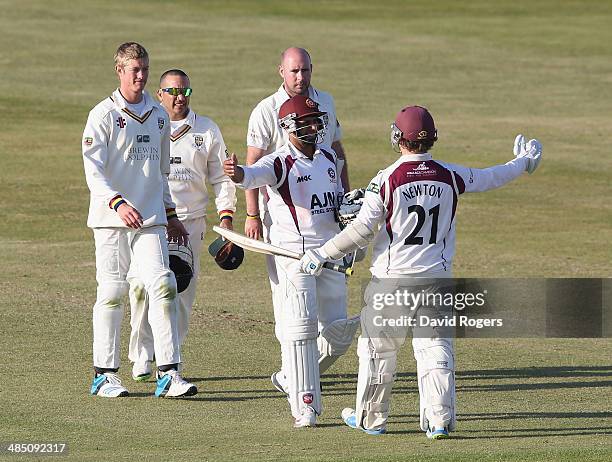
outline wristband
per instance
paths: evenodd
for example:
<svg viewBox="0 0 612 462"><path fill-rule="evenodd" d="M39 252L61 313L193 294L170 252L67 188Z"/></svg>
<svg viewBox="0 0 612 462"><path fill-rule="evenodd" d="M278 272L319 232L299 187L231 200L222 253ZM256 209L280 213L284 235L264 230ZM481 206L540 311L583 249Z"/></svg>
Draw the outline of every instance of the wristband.
<svg viewBox="0 0 612 462"><path fill-rule="evenodd" d="M253 214L249 214L247 211L246 215L247 219L258 219L260 218L260 214L259 213Z"/></svg>
<svg viewBox="0 0 612 462"><path fill-rule="evenodd" d="M117 211L120 205L128 203L120 196L122 195L118 195L111 199L109 203L109 207L115 211Z"/></svg>
<svg viewBox="0 0 612 462"><path fill-rule="evenodd" d="M233 219L233 211L231 210L223 210L219 212L219 220L221 221L225 219L229 219L231 222Z"/></svg>
<svg viewBox="0 0 612 462"><path fill-rule="evenodd" d="M173 219L178 217L176 212L175 209L166 209L166 216L167 220Z"/></svg>

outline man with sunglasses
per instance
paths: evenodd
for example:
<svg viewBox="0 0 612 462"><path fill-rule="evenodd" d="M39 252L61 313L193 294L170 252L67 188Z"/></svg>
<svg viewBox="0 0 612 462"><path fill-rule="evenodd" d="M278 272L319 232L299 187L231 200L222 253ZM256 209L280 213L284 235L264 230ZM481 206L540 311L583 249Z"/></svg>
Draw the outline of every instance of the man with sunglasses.
<svg viewBox="0 0 612 462"><path fill-rule="evenodd" d="M327 118L316 102L306 95L295 95L280 105L278 122L290 140L276 151L263 157L251 166L238 166L235 154L224 162L225 173L243 189L266 187L271 217L270 239L273 244L300 253L323 244L340 230L335 217L336 207L344 192L340 177L340 169L336 153L326 145L321 146ZM273 257L278 280L273 295L275 299L275 333L281 344L283 382L281 390L287 394L295 421L294 428L315 426L317 416L321 413L320 369L329 364L324 361L320 367L320 333L331 340L324 351L336 357L346 352L355 333L357 321L348 322L346 318L346 283L344 274L326 270L315 277L301 273L298 261L283 257Z"/></svg>
<svg viewBox="0 0 612 462"><path fill-rule="evenodd" d="M248 127L246 165L252 165L264 156L278 150L289 141L289 134L279 126L279 109L284 102L297 95L308 97L317 103L324 115L326 128L319 142L320 146L325 146L336 154L341 183L345 191L349 190L348 173L344 151L341 141L342 133L336 114L334 99L330 94L319 90L311 85L312 66L310 54L304 48L290 47L281 54L278 70L283 82L276 92L263 100L255 107L251 114ZM247 216L245 223L245 235L255 239L263 238L266 242L270 242L270 233L271 219L267 202L267 196L264 190L260 193L257 189L245 191ZM340 354L330 354L330 351L339 350L323 335L319 337L321 374L331 365ZM278 280L273 257L267 257L267 267L271 288L273 295L272 299L275 312L280 308L276 306L274 292ZM281 370L271 375L272 384L280 391L284 391L285 373ZM343 318L347 318L345 312Z"/></svg>
<svg viewBox="0 0 612 462"><path fill-rule="evenodd" d="M189 320L195 298L197 281L200 267L201 248L206 230L206 212L208 200L207 183L212 186L216 198L215 203L221 227L231 230L236 203L235 186L224 173L222 163L227 155L226 147L219 127L209 118L195 113L189 106L192 90L189 77L183 70L171 69L162 74L157 95L170 120L170 164L169 187L178 217L189 233L193 262L193 275L186 288L179 293L177 299L179 345L183 345L188 329ZM146 381L151 376L154 357L154 344L148 317L148 301L139 277L130 278L131 331L129 358L134 363L132 373L134 381Z"/></svg>
<svg viewBox="0 0 612 462"><path fill-rule="evenodd" d="M149 71L148 52L138 43L128 42L119 46L115 54L115 70L119 79L119 88L95 107L89 114L83 137L82 148L86 180L91 193L88 224L93 230L96 252L97 299L93 309L93 362L95 374L90 391L92 395L113 398L129 395L117 375L120 364L120 330L123 313L122 297L128 292L127 274L130 265L140 277L150 302L149 318L158 368L157 397L173 397L193 395L197 392L196 386L182 379L178 372L180 357L178 338L176 334L176 281L169 267L167 238L183 243L187 242L187 232L178 219L168 186L168 175L170 171L170 130L168 116L145 90Z"/></svg>

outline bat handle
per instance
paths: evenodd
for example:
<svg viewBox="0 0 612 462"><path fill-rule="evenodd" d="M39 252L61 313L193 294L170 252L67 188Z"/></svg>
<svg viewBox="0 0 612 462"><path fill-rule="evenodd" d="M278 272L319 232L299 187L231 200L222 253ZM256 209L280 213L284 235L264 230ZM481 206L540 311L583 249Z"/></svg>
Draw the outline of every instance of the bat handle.
<svg viewBox="0 0 612 462"><path fill-rule="evenodd" d="M350 277L353 273L353 268L342 265L329 262L324 262L323 267L328 269L342 273Z"/></svg>

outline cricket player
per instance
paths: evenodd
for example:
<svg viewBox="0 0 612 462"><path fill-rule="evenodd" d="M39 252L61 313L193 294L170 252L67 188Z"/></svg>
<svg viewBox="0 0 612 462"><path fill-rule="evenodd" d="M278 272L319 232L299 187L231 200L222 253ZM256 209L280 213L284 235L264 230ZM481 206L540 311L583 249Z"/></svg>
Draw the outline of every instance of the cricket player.
<svg viewBox="0 0 612 462"><path fill-rule="evenodd" d="M270 240L274 245L302 253L308 249L320 247L326 240L337 234L339 227L335 217L337 205L344 192L340 179L338 159L333 149L317 144L324 136L326 114L311 97L303 95L295 95L284 102L279 108L279 123L289 136L289 142L276 151L263 157L251 166L238 166L236 156L224 162L225 173L242 188L251 189L266 186L271 217ZM275 305L276 334L281 342L283 375L286 379L283 389L288 395L295 428L315 426L316 416L322 412L321 402L318 336L327 338L330 352L335 355L345 353L357 329L346 318L346 283L344 274L327 270L316 276L306 275L300 271L299 261L283 257L274 257L278 280Z"/></svg>
<svg viewBox="0 0 612 462"><path fill-rule="evenodd" d="M206 211L208 200L207 183L212 185L221 227L231 230L236 204L235 184L223 173L222 161L226 158L227 151L220 129L210 118L196 114L189 106L192 90L189 77L183 70L171 69L162 74L157 95L170 120L170 164L169 187L172 198L176 205L177 215L189 234L193 261L193 275L187 286L177 297L179 345L183 345L188 330L189 320L195 298L200 264L201 249L206 229ZM148 313L148 299L141 280L136 274L130 279L131 331L129 357L133 364L132 376L135 381L145 381L151 376L154 357L154 345L151 326L147 319Z"/></svg>
<svg viewBox="0 0 612 462"><path fill-rule="evenodd" d="M371 271L373 278L365 294L366 306L362 312L362 333L358 341L359 370L355 410L347 407L341 415L348 426L376 435L385 433L392 387L395 376L397 352L404 342L407 331L398 336L396 330L379 331L370 321L376 308L372 302L373 293L381 280L392 278L402 280L450 278L455 247L455 214L459 195L468 192L480 192L500 187L518 177L525 171L532 173L540 163L542 148L538 140L533 139L526 143L522 135L517 136L514 147L515 158L505 164L483 169L475 169L434 160L428 152L438 138L433 118L424 107L410 106L400 111L392 126L391 139L393 147L401 152L400 158L376 175L368 186L362 207L357 216L342 232L318 249L307 249L301 261L303 272L317 276L324 260L335 260L359 247L364 248L374 239ZM432 439L446 438L455 426L455 374L453 340L442 336L418 336L413 333L413 346L417 367L420 402L420 427Z"/></svg>
<svg viewBox="0 0 612 462"><path fill-rule="evenodd" d="M348 171L343 147L341 142L342 132L336 113L334 100L330 94L319 90L311 85L312 65L309 53L303 48L290 47L281 54L278 72L283 81L277 91L260 102L252 111L249 121L247 135L247 149L246 164L251 166L261 158L278 150L288 142L289 138L288 132L279 126L279 109L284 102L296 95L307 96L317 103L324 116L327 127L318 144L336 153L338 169L341 173L342 185L345 191L349 190ZM263 238L265 242L270 242L270 233L271 219L269 211L267 194L263 188L261 195L257 189L247 189L245 193L247 215L245 223L245 235L255 239ZM326 339L320 338L320 370L322 374L330 366L339 355L330 355ZM271 287L274 310L278 309L275 303L274 291L278 281L273 257L268 256L266 262ZM279 390L283 390L285 379L283 370L272 374L272 383ZM281 335L277 331L277 337L280 341ZM274 313L278 319L280 313ZM283 304L281 299L281 309Z"/></svg>
<svg viewBox="0 0 612 462"><path fill-rule="evenodd" d="M148 79L149 61L147 51L139 43L129 42L120 45L115 54L115 70L119 79L119 88L95 107L89 114L82 141L85 176L91 193L88 224L93 230L96 252L97 299L93 309L93 360L95 375L90 391L92 395L112 398L129 395L117 374L120 364L120 328L123 315L122 297L128 293L127 273L131 263L142 280L150 302L149 318L158 366L156 396L175 397L196 394L196 387L182 379L177 370L180 356L176 322L176 281L169 268L166 232L169 238L184 243L188 233L178 219L169 191L167 177L170 171L170 128L167 114L144 89Z"/></svg>

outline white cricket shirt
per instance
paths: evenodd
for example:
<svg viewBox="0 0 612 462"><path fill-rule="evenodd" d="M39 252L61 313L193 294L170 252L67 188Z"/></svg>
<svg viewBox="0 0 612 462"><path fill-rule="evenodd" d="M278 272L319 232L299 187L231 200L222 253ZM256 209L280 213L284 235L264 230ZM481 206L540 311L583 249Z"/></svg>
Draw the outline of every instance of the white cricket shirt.
<svg viewBox="0 0 612 462"><path fill-rule="evenodd" d="M218 212L225 210L236 212L236 189L234 184L223 172L223 161L226 157L226 147L219 127L209 118L197 115L194 111L190 110L187 117L178 127L174 128L175 123L171 122L173 128L171 133L169 186L172 198L176 204L176 212L180 220L199 218L206 215L206 209L208 201L207 182L212 185L216 197L215 204Z"/></svg>
<svg viewBox="0 0 612 462"><path fill-rule="evenodd" d="M90 111L83 135L82 146L85 174L90 193L90 203L87 225L92 228L103 227L126 227L117 213L109 207L109 201L119 194L141 214L144 222L143 226L167 225L165 208L174 208L168 187L167 176L170 171L170 129L168 116L164 109L152 99L147 92L143 92L144 103L142 113L138 114L131 111L120 93L117 89L112 95L101 102Z"/></svg>
<svg viewBox="0 0 612 462"><path fill-rule="evenodd" d="M270 239L272 244L301 253L308 249L319 247L338 233L339 229L335 214L339 198L344 194L336 164L336 154L328 147L317 147L312 160L308 158L291 144L287 143L277 151L263 157L252 166L242 166L244 173L244 181L238 185L242 188L250 189L266 186L269 197L268 207L272 220Z"/></svg>
<svg viewBox="0 0 612 462"><path fill-rule="evenodd" d="M505 164L483 169L475 169L434 160L429 154L403 155L395 162L373 178L366 191L363 205L356 219L373 230L379 229L374 241L371 271L372 275L378 277L404 274L450 272L455 249L455 214L459 196L465 192L478 192L497 188L518 177L525 171L527 160L523 158L516 158Z"/></svg>

